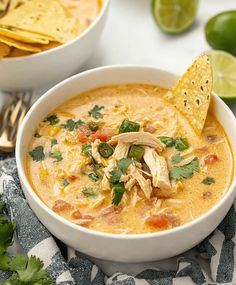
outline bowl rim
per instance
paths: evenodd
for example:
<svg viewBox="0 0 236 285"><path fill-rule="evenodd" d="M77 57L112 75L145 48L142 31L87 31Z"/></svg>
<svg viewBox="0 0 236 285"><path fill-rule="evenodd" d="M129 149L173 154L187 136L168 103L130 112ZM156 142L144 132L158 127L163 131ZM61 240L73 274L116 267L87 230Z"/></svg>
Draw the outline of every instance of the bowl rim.
<svg viewBox="0 0 236 285"><path fill-rule="evenodd" d="M46 55L55 51L59 51L59 50L67 47L73 44L86 36L89 32L93 30L97 24L102 18L107 10L111 0L103 0L102 8L97 16L93 22L81 33L77 36L71 40L65 43L58 46L41 52L35 53L29 55L14 57L9 57L1 58L0 63L3 62L5 63L8 62L34 59L35 58Z"/></svg>
<svg viewBox="0 0 236 285"><path fill-rule="evenodd" d="M55 92L63 86L71 83L70 82L93 73L100 72L107 70L113 71L115 69L142 69L147 71L145 72L155 71L168 74L178 79L179 76L171 72L151 66L144 65L124 64L120 65L114 65L99 67L79 73L64 80L53 87L46 92L35 102L26 115L23 121L18 134L16 144L16 163L19 177L27 192L35 202L47 215L68 227L79 232L90 235L105 238L123 240L131 240L155 238L174 235L200 223L204 221L207 217L212 215L218 209L222 207L236 189L236 175L234 175L229 188L225 194L214 206L197 218L189 222L174 228L158 232L137 234L117 234L98 231L77 225L55 213L40 199L31 186L25 173L24 162L20 158L22 150L21 149L21 142L23 139L23 134L26 124L37 108L38 104L46 99L50 94ZM230 109L221 98L220 99L213 91L212 96L216 103L221 105L224 109L225 114L236 127L236 118ZM231 141L232 140L228 139L232 148ZM235 159L233 156L233 160L235 164Z"/></svg>

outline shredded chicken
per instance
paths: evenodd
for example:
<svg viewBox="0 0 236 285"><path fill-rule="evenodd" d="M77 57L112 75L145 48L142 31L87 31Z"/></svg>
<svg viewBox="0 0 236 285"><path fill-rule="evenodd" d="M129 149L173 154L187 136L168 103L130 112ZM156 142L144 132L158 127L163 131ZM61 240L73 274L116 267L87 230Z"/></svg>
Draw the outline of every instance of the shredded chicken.
<svg viewBox="0 0 236 285"><path fill-rule="evenodd" d="M124 143L128 143L136 145L142 145L151 147L155 149L160 153L161 152L165 149L165 145L157 138L153 135L147 132L130 132L128 133L123 133L112 137L112 138L109 142L110 144L115 143L120 141Z"/></svg>
<svg viewBox="0 0 236 285"><path fill-rule="evenodd" d="M150 179L145 179L136 165L132 164L131 164L128 169L127 172L130 177L136 180L144 194L147 199L150 199L151 194L152 190L151 182Z"/></svg>
<svg viewBox="0 0 236 285"><path fill-rule="evenodd" d="M130 144L122 142L123 141L118 141L118 143L113 154L113 157L117 160L121 160L119 159L125 158L127 157L130 146Z"/></svg>
<svg viewBox="0 0 236 285"><path fill-rule="evenodd" d="M168 195L170 194L172 190L169 178L169 173L167 168L167 164L165 158L161 156L159 156L155 150L149 147L145 147L144 160L148 166L151 172L152 176L152 178L153 186L161 189L164 195L165 193Z"/></svg>

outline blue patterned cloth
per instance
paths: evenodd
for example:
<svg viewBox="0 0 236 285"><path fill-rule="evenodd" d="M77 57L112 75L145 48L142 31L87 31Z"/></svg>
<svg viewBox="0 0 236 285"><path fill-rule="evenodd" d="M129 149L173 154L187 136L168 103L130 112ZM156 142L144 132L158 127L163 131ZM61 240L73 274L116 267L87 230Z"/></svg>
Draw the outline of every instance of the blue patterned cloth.
<svg viewBox="0 0 236 285"><path fill-rule="evenodd" d="M88 259L79 253L74 251L73 257L68 258L67 251L67 247L54 239L48 231L38 220L27 203L21 189L14 158L10 157L0 160L0 191L7 206L7 213L10 219L16 223L17 229L16 233L17 240L26 254L36 256L43 260L45 268L55 283L61 285L164 285L193 285L198 284L211 285L226 284L230 285L236 284L236 266L235 262L236 250L235 246L236 214L235 210L236 204L234 204L225 218L215 231L198 246L194 249L197 253L196 257L187 253L182 257L176 258L175 269L161 270L157 268L144 269L133 277L124 273L117 273L111 276L106 276L98 266L94 264ZM0 284L3 284L4 280L12 273L0 272Z"/></svg>

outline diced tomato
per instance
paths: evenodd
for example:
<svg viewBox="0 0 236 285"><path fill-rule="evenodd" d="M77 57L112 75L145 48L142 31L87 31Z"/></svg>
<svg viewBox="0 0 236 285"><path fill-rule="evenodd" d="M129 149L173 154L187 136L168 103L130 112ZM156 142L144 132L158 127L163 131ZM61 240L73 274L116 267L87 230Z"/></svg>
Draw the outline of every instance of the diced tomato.
<svg viewBox="0 0 236 285"><path fill-rule="evenodd" d="M79 132L77 137L79 142L83 143L87 143L90 142L90 138L85 135L84 133L80 132Z"/></svg>
<svg viewBox="0 0 236 285"><path fill-rule="evenodd" d="M154 215L149 217L146 221L147 224L153 227L157 228L164 229L168 228L169 224L169 220L167 216L163 214L158 214L160 215Z"/></svg>
<svg viewBox="0 0 236 285"><path fill-rule="evenodd" d="M206 164L212 164L218 161L219 161L219 157L215 154L210 154L208 155L204 158L205 165Z"/></svg>
<svg viewBox="0 0 236 285"><path fill-rule="evenodd" d="M82 216L79 210L76 210L76 211L72 213L72 217L76 219L81 219Z"/></svg>
<svg viewBox="0 0 236 285"><path fill-rule="evenodd" d="M210 198L211 198L212 194L213 193L209 191L205 191L203 194L203 196L202 196L204 200L206 200Z"/></svg>
<svg viewBox="0 0 236 285"><path fill-rule="evenodd" d="M98 139L103 142L105 142L111 139L111 138L115 133L116 132L112 129L100 129L102 130L98 130L96 133L91 136L91 141L96 141L94 140Z"/></svg>
<svg viewBox="0 0 236 285"><path fill-rule="evenodd" d="M72 175L68 176L69 183L70 182L72 182L76 180L78 178L76 177L77 176Z"/></svg>
<svg viewBox="0 0 236 285"><path fill-rule="evenodd" d="M71 205L63 200L56 200L52 208L53 211L58 212L66 211L71 209L72 207Z"/></svg>

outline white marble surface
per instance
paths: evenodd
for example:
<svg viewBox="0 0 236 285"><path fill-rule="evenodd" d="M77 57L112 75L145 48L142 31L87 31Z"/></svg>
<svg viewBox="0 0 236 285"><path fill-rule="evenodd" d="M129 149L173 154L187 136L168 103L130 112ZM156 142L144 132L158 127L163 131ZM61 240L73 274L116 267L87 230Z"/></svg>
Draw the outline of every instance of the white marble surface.
<svg viewBox="0 0 236 285"><path fill-rule="evenodd" d="M195 25L188 31L180 35L173 36L164 34L161 32L154 21L150 12L150 0L111 0L110 13L106 27L101 39L94 53L83 69L84 70L100 66L115 64L135 64L150 65L176 73L181 74L199 54L210 48L206 42L204 36L204 25L209 18L215 14L222 11L232 9L236 9L236 0L201 0L197 18ZM144 267L150 266L150 264L142 265L135 265L127 267L127 265L115 264L108 262L97 261L102 268L108 273L110 273L121 270L125 272L133 273L138 271ZM175 267L177 261L173 258L171 262L152 263L151 266L157 265L161 267L168 268ZM45 85L44 90L35 90L34 100L50 87ZM0 108L4 100L4 96L0 96ZM236 106L232 107L236 110Z"/></svg>

